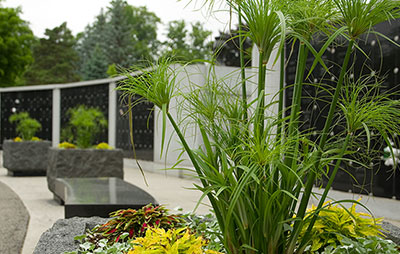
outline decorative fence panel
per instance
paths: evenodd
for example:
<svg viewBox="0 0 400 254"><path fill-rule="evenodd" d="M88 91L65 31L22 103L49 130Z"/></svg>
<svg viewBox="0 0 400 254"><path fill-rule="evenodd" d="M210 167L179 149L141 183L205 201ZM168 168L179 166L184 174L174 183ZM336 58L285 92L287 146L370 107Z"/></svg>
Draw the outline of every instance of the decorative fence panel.
<svg viewBox="0 0 400 254"><path fill-rule="evenodd" d="M108 142L111 146L122 149L127 157L133 157L132 146L130 142L129 129L129 119L127 115L127 106L120 100L121 92L114 90L117 83L123 77L65 84L0 88L0 126L1 124L0 139L2 144L4 140L16 137L15 126L9 123L8 119L12 113L23 112L28 112L31 117L39 121L42 125L42 130L36 135L43 139L52 141L54 146L63 141L59 138L61 130L68 121L67 111L71 108L80 105L84 105L100 109L108 120L108 129L98 136L96 142ZM153 160L154 124L154 119L152 111L148 110L153 106L148 103L136 107L133 111L133 130L137 159Z"/></svg>
<svg viewBox="0 0 400 254"><path fill-rule="evenodd" d="M343 162L333 185L334 189L377 196L400 199L400 179L397 173L393 171L392 167L385 166L381 159L377 159L370 162L369 168L362 168L347 162ZM385 78L381 86L381 92L389 90L399 90L400 72L400 48L387 40L372 34L368 36L365 36L359 44L368 57L368 58L358 50L353 56L355 63L352 67L355 75L372 75L377 74ZM302 93L304 97L301 106L302 113L300 119L302 122L302 130L313 128L317 131L322 130L325 117L327 116L329 105L322 99L327 96L327 92L316 89L313 85L304 85ZM315 69L307 82L316 83L321 82L332 86L337 80L342 62L344 58L347 43L343 40L340 47L330 47L323 56L331 73L328 73L320 66ZM293 93L293 89L291 86L294 82L294 75L296 67L296 57L297 53L296 45L291 53L292 45L288 43L286 55L287 59L291 54L291 59L288 64L286 75L286 83L288 87L286 94L286 98L287 106L290 106ZM400 20L396 20L389 23L385 22L376 26L375 30L383 34L398 44L400 40ZM375 135L375 142L371 145L378 151L383 151L383 140ZM314 60L311 55L306 63L309 70ZM341 129L337 127L330 133L330 137L334 137ZM322 45L314 44L314 47L318 50ZM391 99L399 99L398 95ZM394 147L399 147L398 142ZM316 134L313 138L317 138Z"/></svg>
<svg viewBox="0 0 400 254"><path fill-rule="evenodd" d="M14 124L9 123L9 117L15 112L28 112L30 116L39 121L42 125L42 129L36 135L44 139L51 140L52 128L52 90L39 90L41 91L19 92L5 92L0 94L1 106L1 117L0 121L1 131L0 135L2 140L16 137L15 126Z"/></svg>
<svg viewBox="0 0 400 254"><path fill-rule="evenodd" d="M135 152L137 157L147 160L153 160L154 151L153 147L154 143L154 111L152 110L153 104L146 102L136 106L132 111L133 140L135 145ZM117 126L116 146L124 150L126 157L134 157L133 148L131 143L129 122L128 103L126 100L122 100L123 96L121 90L116 93L120 99L118 103ZM136 100L138 98L132 98L132 101Z"/></svg>

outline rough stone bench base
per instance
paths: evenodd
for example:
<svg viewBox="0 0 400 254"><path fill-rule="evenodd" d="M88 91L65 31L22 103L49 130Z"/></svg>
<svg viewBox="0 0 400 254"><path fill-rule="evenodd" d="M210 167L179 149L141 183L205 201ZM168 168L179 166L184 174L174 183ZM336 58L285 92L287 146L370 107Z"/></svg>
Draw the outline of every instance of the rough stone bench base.
<svg viewBox="0 0 400 254"><path fill-rule="evenodd" d="M55 183L55 189L54 196L57 201L64 205L65 218L70 218L75 216L84 217L98 216L101 217L109 217L109 213L121 209L133 208L134 209L139 209L150 203L156 204L156 200L149 194L145 191L136 186L124 181L119 178L111 177L106 177L102 178L56 178Z"/></svg>

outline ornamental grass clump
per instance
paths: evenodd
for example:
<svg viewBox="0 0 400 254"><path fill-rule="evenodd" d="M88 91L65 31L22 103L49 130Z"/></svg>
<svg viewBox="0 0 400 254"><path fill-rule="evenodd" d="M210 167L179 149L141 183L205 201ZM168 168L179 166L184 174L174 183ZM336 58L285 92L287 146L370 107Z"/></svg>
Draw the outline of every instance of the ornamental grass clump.
<svg viewBox="0 0 400 254"><path fill-rule="evenodd" d="M355 52L366 54L359 45L361 34L374 33L373 26L381 22L399 17L400 2L392 0L243 0L239 1L227 1L232 11L246 26L239 35L242 41L248 36L256 45L259 52L258 72L254 91L255 99L249 99L246 94L249 81L244 74L244 63L241 68L241 79L235 85L229 84L216 76L214 66L211 62L206 81L195 85L188 74L185 85L178 77L186 76L185 67L168 59L162 59L138 76L128 76L119 88L129 99L139 95L139 100L130 103L130 108L146 100L154 104L160 111L163 118L162 138L161 147L165 145L166 119L170 122L191 162L200 182L196 186L210 201L221 231L221 237L227 253L304 254L312 243L312 233L335 177L343 161L350 161L357 165L370 169L363 159L378 157L371 145L376 136L380 136L389 147L400 131L400 101L392 100L394 93L377 91L381 83L376 73L367 78L354 71ZM308 86L325 94L323 98L312 98L326 104L328 113L321 118L323 130L312 127L303 131L301 102L304 97L303 88ZM298 46L294 83L284 86L285 63L283 45L287 40ZM279 90L272 101L265 101L267 91L270 86L278 86L266 77L266 65L279 63L281 68ZM306 211L313 193L313 187L321 176L327 177L328 181L315 211ZM340 70L336 74L323 56L330 47L345 47L345 55L334 65ZM191 147L185 134L186 129L193 128L197 130L202 142L201 146ZM330 79L317 82L309 79L318 65ZM284 95L287 87L293 88L291 105L285 108ZM184 114L179 119L171 113L176 101ZM320 47L314 47L317 37ZM282 58L273 57L272 51ZM335 132L333 138L328 134ZM361 150L364 156L358 156Z"/></svg>
<svg viewBox="0 0 400 254"><path fill-rule="evenodd" d="M25 141L29 141L31 140L36 141L41 140L34 136L42 127L40 123L36 120L32 118L31 118L27 112L19 112L21 113L16 113L10 116L9 118L9 122L13 124L16 124L16 130L17 134L21 139Z"/></svg>

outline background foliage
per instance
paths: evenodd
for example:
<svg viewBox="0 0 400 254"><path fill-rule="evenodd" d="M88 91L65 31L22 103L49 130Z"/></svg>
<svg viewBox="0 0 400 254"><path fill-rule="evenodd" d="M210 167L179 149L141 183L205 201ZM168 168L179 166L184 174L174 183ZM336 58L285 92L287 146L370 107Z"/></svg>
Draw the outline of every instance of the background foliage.
<svg viewBox="0 0 400 254"><path fill-rule="evenodd" d="M184 20L177 20L168 23L168 27L167 40L163 44L163 54L164 56L168 55L177 60L185 62L201 59L207 59L207 60L211 57L212 49L212 42L207 42L207 38L211 35L210 31L205 30L200 22L197 22L191 25L191 30L189 31Z"/></svg>
<svg viewBox="0 0 400 254"><path fill-rule="evenodd" d="M0 8L0 86L31 85L57 83L65 83L83 80L89 80L105 78L117 74L118 70L135 66L144 66L145 62L156 60L161 56L168 55L173 55L178 59L184 61L191 61L195 59L209 59L212 51L211 32L204 28L201 23L186 24L183 20L170 22L167 26L165 41L160 41L158 27L162 22L158 16L143 6L133 6L122 0L112 0L105 10L101 10L92 23L87 25L84 31L74 36L65 22L59 26L46 29L44 38L35 38L32 33L27 22L23 21L19 16L22 10L10 8Z"/></svg>
<svg viewBox="0 0 400 254"><path fill-rule="evenodd" d="M64 23L53 29L46 29L45 37L38 40L33 46L33 51L34 61L24 76L25 82L27 84L34 85L38 84L65 83L79 81L80 77L78 74L78 64L79 58L77 53L74 48L76 44L76 41L70 29L69 30L65 21Z"/></svg>
<svg viewBox="0 0 400 254"><path fill-rule="evenodd" d="M33 60L30 47L34 40L33 34L26 21L22 20L19 16L22 11L18 8L5 8L1 7L1 0L0 3L0 87L9 86L13 86L19 83L20 79L27 67Z"/></svg>

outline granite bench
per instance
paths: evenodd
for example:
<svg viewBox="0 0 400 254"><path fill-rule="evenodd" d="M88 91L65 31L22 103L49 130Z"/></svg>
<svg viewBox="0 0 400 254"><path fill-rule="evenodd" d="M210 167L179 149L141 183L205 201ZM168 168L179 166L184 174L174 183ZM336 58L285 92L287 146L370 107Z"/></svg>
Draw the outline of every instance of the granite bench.
<svg viewBox="0 0 400 254"><path fill-rule="evenodd" d="M70 218L75 216L84 217L98 216L101 217L109 217L109 213L116 210L129 208L138 209L150 203L154 204L158 203L150 194L136 186L125 181L119 178L111 177L104 177L102 178L55 178L55 184L54 199L64 206L65 218Z"/></svg>

